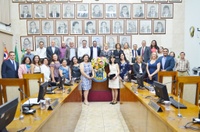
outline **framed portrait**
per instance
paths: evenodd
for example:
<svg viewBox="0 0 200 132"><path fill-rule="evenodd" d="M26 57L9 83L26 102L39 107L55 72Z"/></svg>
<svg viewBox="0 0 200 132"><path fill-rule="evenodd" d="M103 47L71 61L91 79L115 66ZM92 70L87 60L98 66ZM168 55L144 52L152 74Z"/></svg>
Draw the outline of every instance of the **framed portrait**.
<svg viewBox="0 0 200 132"><path fill-rule="evenodd" d="M139 31L140 29L140 34L151 34L152 32L152 21L150 20L140 20L140 26Z"/></svg>
<svg viewBox="0 0 200 132"><path fill-rule="evenodd" d="M70 20L71 34L82 34L82 20L72 20L71 22Z"/></svg>
<svg viewBox="0 0 200 132"><path fill-rule="evenodd" d="M74 43L76 48L77 48L76 41L76 40L75 36L64 36L63 39L67 46L68 47L70 47L70 42L73 42Z"/></svg>
<svg viewBox="0 0 200 132"><path fill-rule="evenodd" d="M75 5L74 4L66 3L64 4L63 5L63 11L62 9L63 13L61 14L63 14L63 18L75 18Z"/></svg>
<svg viewBox="0 0 200 132"><path fill-rule="evenodd" d="M154 0L141 0L141 2L154 2Z"/></svg>
<svg viewBox="0 0 200 132"><path fill-rule="evenodd" d="M27 0L12 0L13 3L18 3L25 2Z"/></svg>
<svg viewBox="0 0 200 132"><path fill-rule="evenodd" d="M55 46L59 48L61 47L61 43L62 41L61 36L49 36L49 43L51 43L53 39L55 42Z"/></svg>
<svg viewBox="0 0 200 132"><path fill-rule="evenodd" d="M155 0L155 2L163 3L167 3L169 1L167 0Z"/></svg>
<svg viewBox="0 0 200 132"><path fill-rule="evenodd" d="M181 3L183 1L181 0L169 0L170 3Z"/></svg>
<svg viewBox="0 0 200 132"><path fill-rule="evenodd" d="M165 18L165 19L169 18L173 18L173 4L161 4L161 12L160 10L161 15L160 13L161 18Z"/></svg>
<svg viewBox="0 0 200 132"><path fill-rule="evenodd" d="M72 1L77 2L82 2L84 0L68 0L70 1L74 2Z"/></svg>
<svg viewBox="0 0 200 132"><path fill-rule="evenodd" d="M145 17L150 18L159 18L159 13L158 4L147 4L147 11L146 15L148 15Z"/></svg>
<svg viewBox="0 0 200 132"><path fill-rule="evenodd" d="M39 43L41 42L45 43L44 44L45 49L48 45L46 44L48 44L47 37L45 36L35 36L35 51L38 47L39 49Z"/></svg>
<svg viewBox="0 0 200 132"><path fill-rule="evenodd" d="M92 42L95 41L97 42L97 46L101 48L102 49L103 49L104 39L104 37L102 36L93 36L91 37L92 41L91 39Z"/></svg>
<svg viewBox="0 0 200 132"><path fill-rule="evenodd" d="M64 20L56 20L56 34L68 34L68 21Z"/></svg>
<svg viewBox="0 0 200 132"><path fill-rule="evenodd" d="M19 17L22 19L27 19L32 18L32 4L19 4L19 14L20 12Z"/></svg>
<svg viewBox="0 0 200 132"><path fill-rule="evenodd" d="M127 20L126 23L126 33L129 34L137 34L138 32L138 22L139 21L135 20L131 19L133 20Z"/></svg>
<svg viewBox="0 0 200 132"><path fill-rule="evenodd" d="M40 34L40 21L38 20L28 20L27 23L27 34Z"/></svg>
<svg viewBox="0 0 200 132"><path fill-rule="evenodd" d="M68 0L56 0L54 1L64 2L68 2Z"/></svg>
<svg viewBox="0 0 200 132"><path fill-rule="evenodd" d="M98 32L99 30L99 34L110 34L111 32L111 30L110 23L111 25L110 20L105 20L101 19L103 20L99 20L99 25L98 23L99 27L98 25L99 29Z"/></svg>
<svg viewBox="0 0 200 132"><path fill-rule="evenodd" d="M84 23L85 30L84 28L85 31L83 32L86 34L97 34L96 28L97 30L96 25L96 20L85 20Z"/></svg>
<svg viewBox="0 0 200 132"><path fill-rule="evenodd" d="M47 9L46 8L46 4L34 4L34 18L46 18L46 13L47 15L46 11Z"/></svg>
<svg viewBox="0 0 200 132"><path fill-rule="evenodd" d="M42 20L42 34L54 34L54 21L52 20Z"/></svg>
<svg viewBox="0 0 200 132"><path fill-rule="evenodd" d="M133 18L145 18L145 8L144 4L133 4L133 9L132 7L133 11Z"/></svg>
<svg viewBox="0 0 200 132"><path fill-rule="evenodd" d="M33 40L32 36L21 36L20 39L20 43L21 51L23 50L27 50L25 49L30 48L33 52L34 48L33 44Z"/></svg>
<svg viewBox="0 0 200 132"><path fill-rule="evenodd" d="M117 4L111 3L107 3L109 4L105 4L105 18L117 18Z"/></svg>
<svg viewBox="0 0 200 132"><path fill-rule="evenodd" d="M49 15L49 18L60 18L61 12L61 8L60 4L52 3L54 4L49 4L49 13L48 11Z"/></svg>
<svg viewBox="0 0 200 132"><path fill-rule="evenodd" d="M25 0L28 2L39 2L41 0Z"/></svg>
<svg viewBox="0 0 200 132"><path fill-rule="evenodd" d="M131 40L131 36L119 36L119 41L120 43L122 48L123 48L125 43L129 43L128 44L130 48L132 47L131 43L132 44Z"/></svg>
<svg viewBox="0 0 200 132"><path fill-rule="evenodd" d="M77 4L76 10L77 10L76 12L77 16L76 14L77 18L89 18L89 4L83 3L77 3L76 6Z"/></svg>
<svg viewBox="0 0 200 132"><path fill-rule="evenodd" d="M55 0L41 0L41 2L53 2Z"/></svg>
<svg viewBox="0 0 200 132"><path fill-rule="evenodd" d="M113 27L112 28L112 33L115 34L123 34L124 32L124 20L118 20L120 19L116 20L113 20L112 23Z"/></svg>
<svg viewBox="0 0 200 132"><path fill-rule="evenodd" d="M82 46L82 41L85 40L87 41L87 43L86 47L90 47L91 46L90 43L89 36L77 36L77 48L78 48Z"/></svg>
<svg viewBox="0 0 200 132"><path fill-rule="evenodd" d="M130 18L131 16L131 4L119 4L119 18Z"/></svg>
<svg viewBox="0 0 200 132"><path fill-rule="evenodd" d="M115 45L118 41L118 37L113 35L106 35L106 43L107 43L110 50L114 50L115 49Z"/></svg>
<svg viewBox="0 0 200 132"><path fill-rule="evenodd" d="M90 8L91 14L91 18L103 18L104 14L104 11L103 4L98 4L100 3L96 4L91 4L91 10Z"/></svg>
<svg viewBox="0 0 200 132"><path fill-rule="evenodd" d="M166 32L166 20L154 20L154 34L165 34Z"/></svg>

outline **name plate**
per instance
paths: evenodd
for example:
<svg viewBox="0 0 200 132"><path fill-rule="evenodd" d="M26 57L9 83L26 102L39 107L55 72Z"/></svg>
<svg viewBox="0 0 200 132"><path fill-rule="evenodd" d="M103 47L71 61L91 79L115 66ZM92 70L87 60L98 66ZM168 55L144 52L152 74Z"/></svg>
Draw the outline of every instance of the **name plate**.
<svg viewBox="0 0 200 132"><path fill-rule="evenodd" d="M58 99L56 99L56 100L52 102L48 108L48 110L52 110L57 106L59 102L58 103Z"/></svg>
<svg viewBox="0 0 200 132"><path fill-rule="evenodd" d="M151 109L152 108L157 112L162 112L162 110L160 106L155 102L151 100L150 101L148 104L150 107L151 105Z"/></svg>

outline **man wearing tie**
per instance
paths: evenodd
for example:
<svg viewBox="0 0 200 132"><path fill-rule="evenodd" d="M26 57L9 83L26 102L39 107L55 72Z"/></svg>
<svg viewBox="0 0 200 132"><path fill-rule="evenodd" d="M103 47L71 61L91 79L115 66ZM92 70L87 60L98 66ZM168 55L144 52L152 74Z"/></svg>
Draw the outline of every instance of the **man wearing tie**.
<svg viewBox="0 0 200 132"><path fill-rule="evenodd" d="M137 44L135 44L133 45L132 56L132 63L135 63L136 59L136 58L138 55Z"/></svg>
<svg viewBox="0 0 200 132"><path fill-rule="evenodd" d="M142 42L142 48L141 46L138 50L139 55L142 56L144 62L147 63L148 61L149 60L150 60L151 51L149 47L146 46L146 42L144 39Z"/></svg>
<svg viewBox="0 0 200 132"><path fill-rule="evenodd" d="M19 63L15 61L15 53L12 51L10 51L9 54L9 59L4 61L3 61L2 65L1 74L2 78L18 78L18 73Z"/></svg>
<svg viewBox="0 0 200 132"><path fill-rule="evenodd" d="M56 56L60 56L60 52L59 48L55 46L55 40L52 40L51 42L51 46L47 47L46 50L46 54L47 56L51 61L52 57L52 56L54 53L58 55Z"/></svg>

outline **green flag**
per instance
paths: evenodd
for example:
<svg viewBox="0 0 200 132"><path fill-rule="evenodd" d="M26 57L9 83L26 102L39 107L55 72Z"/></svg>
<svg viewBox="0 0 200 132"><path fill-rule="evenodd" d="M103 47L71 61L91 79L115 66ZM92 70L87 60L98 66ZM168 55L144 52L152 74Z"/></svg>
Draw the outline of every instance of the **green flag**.
<svg viewBox="0 0 200 132"><path fill-rule="evenodd" d="M17 45L15 45L15 61L18 62L19 62L18 54Z"/></svg>
<svg viewBox="0 0 200 132"><path fill-rule="evenodd" d="M25 54L25 50L23 49L22 48L22 53L21 60L23 60Z"/></svg>

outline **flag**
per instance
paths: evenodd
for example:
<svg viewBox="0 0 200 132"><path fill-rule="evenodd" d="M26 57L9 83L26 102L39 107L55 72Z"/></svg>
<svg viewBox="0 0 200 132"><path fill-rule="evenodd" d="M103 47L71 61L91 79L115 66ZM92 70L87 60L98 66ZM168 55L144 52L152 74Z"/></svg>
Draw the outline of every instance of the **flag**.
<svg viewBox="0 0 200 132"><path fill-rule="evenodd" d="M25 50L23 48L22 53L21 60L23 60L25 54Z"/></svg>
<svg viewBox="0 0 200 132"><path fill-rule="evenodd" d="M17 49L17 45L15 45L15 61L18 62L19 62L18 53Z"/></svg>
<svg viewBox="0 0 200 132"><path fill-rule="evenodd" d="M4 60L7 60L9 56L8 57L8 52L5 46L4 48Z"/></svg>

